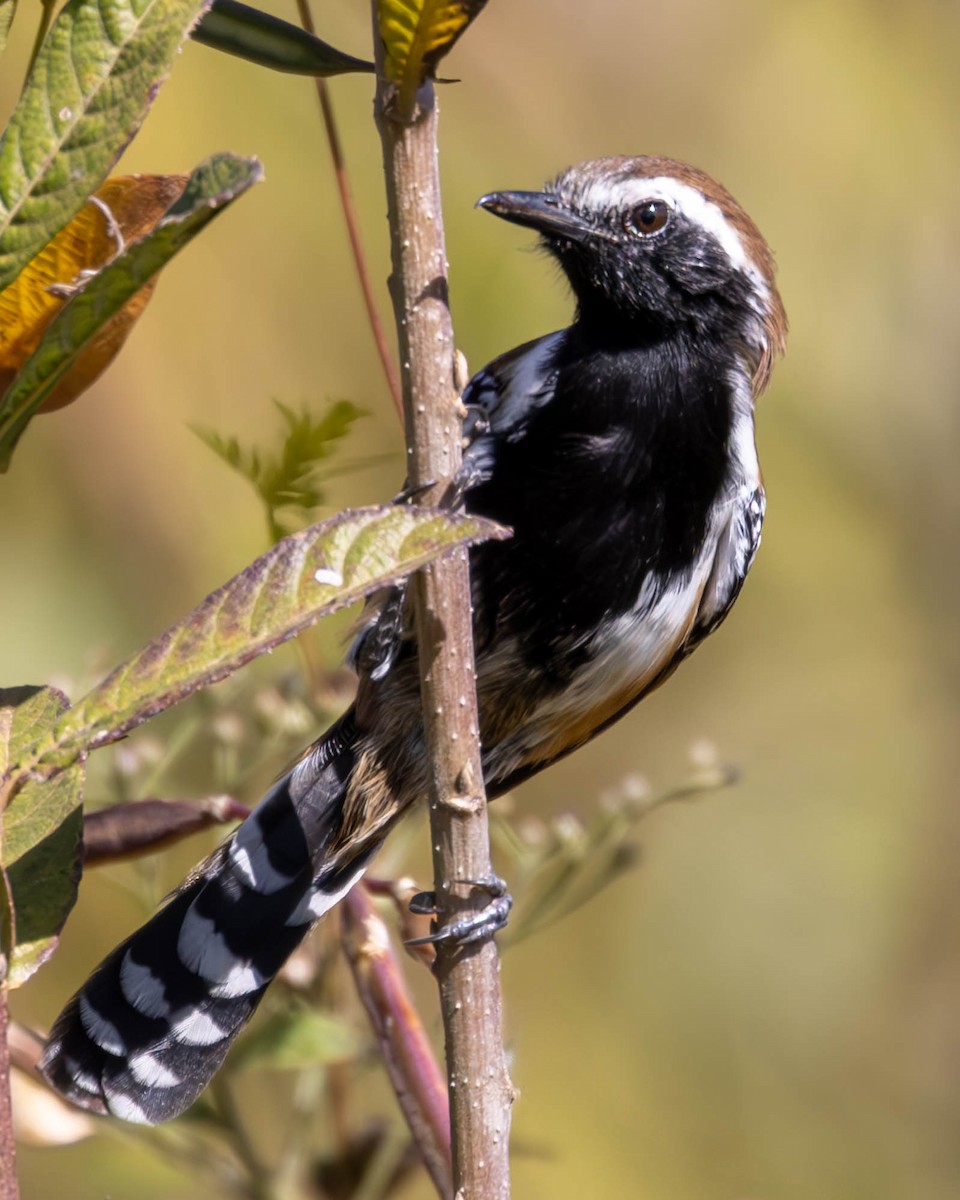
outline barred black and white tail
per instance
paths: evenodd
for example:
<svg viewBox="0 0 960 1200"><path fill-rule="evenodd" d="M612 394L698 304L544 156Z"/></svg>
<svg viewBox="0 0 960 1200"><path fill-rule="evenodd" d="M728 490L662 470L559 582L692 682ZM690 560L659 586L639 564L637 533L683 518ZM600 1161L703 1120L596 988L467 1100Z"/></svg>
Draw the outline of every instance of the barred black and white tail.
<svg viewBox="0 0 960 1200"><path fill-rule="evenodd" d="M362 873L376 845L346 863L325 866L326 850L339 832L343 800L354 754L341 726L269 792L246 821L151 920L111 953L55 1022L40 1068L53 1087L79 1106L149 1125L177 1116L194 1101L219 1067L232 1041L255 1010L272 978L315 922L340 900Z"/></svg>

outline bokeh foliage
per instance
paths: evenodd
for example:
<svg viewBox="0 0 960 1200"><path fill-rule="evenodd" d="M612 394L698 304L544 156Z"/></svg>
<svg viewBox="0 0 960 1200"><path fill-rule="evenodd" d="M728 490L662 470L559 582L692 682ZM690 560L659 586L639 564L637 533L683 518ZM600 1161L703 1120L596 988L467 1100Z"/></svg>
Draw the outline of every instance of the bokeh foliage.
<svg viewBox="0 0 960 1200"><path fill-rule="evenodd" d="M458 339L473 364L566 321L569 306L553 270L521 250L531 241L471 211L475 197L493 188L533 186L569 162L606 152L661 152L696 162L719 176L747 206L777 251L792 340L760 412L760 446L771 505L762 550L749 584L726 628L628 721L517 795L517 815L586 809L626 773L640 771L665 786L682 774L688 743L707 737L742 768L737 788L691 807L669 807L643 826L643 864L582 911L508 951L504 970L520 1100L515 1115L517 1195L641 1195L656 1200L954 1199L960 1183L958 856L956 641L958 368L953 327L958 306L956 11L928 0L904 10L872 0L851 3L638 6L609 0L594 4L492 4L443 69L465 81L441 92L448 235ZM262 157L269 180L169 270L123 355L88 398L31 428L4 483L2 543L13 583L2 591L2 679L86 679L136 647L263 547L258 501L188 431L191 422L265 442L274 425L273 396L295 408L345 395L374 415L350 434L351 454L395 453L394 465L337 480L332 506L383 500L402 480L399 434L373 358L308 85L189 47L121 169L181 172L223 146ZM47 1016L137 917L130 875L118 868L86 886L57 957L16 1001ZM23 1155L26 1198L50 1195L68 1170L74 1195L201 1196L186 1179L114 1143ZM371 254L385 276L383 198L367 78L343 78L334 92ZM323 36L366 57L368 6L340 3L324 9ZM283 1125L279 1084L260 1074L250 1103L268 1141ZM198 845L157 865L156 897L202 852ZM261 731L250 727L222 753L253 753ZM19 79L4 69L0 102L10 111ZM309 647L335 656L338 635L322 630ZM17 19L5 65L28 52ZM182 789L196 784L187 754ZM263 783L283 763L262 763Z"/></svg>

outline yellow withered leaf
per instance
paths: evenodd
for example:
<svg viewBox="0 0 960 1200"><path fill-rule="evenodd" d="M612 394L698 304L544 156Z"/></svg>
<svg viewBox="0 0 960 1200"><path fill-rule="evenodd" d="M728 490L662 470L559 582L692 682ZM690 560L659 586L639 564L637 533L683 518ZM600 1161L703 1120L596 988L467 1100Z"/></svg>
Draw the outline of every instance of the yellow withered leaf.
<svg viewBox="0 0 960 1200"><path fill-rule="evenodd" d="M428 76L432 76L437 63L448 52L467 26L484 7L486 0L378 0L378 16L379 32L385 48L385 70L387 78L398 86L397 106L402 114L409 115L413 110L417 90Z"/></svg>
<svg viewBox="0 0 960 1200"><path fill-rule="evenodd" d="M36 348L47 327L87 274L103 268L122 251L127 243L148 233L184 190L186 175L132 175L113 177L104 183L69 224L30 261L17 278L0 295L0 397ZM76 359L39 410L45 413L69 404L88 388L112 362L146 305L156 283L155 277L104 325Z"/></svg>

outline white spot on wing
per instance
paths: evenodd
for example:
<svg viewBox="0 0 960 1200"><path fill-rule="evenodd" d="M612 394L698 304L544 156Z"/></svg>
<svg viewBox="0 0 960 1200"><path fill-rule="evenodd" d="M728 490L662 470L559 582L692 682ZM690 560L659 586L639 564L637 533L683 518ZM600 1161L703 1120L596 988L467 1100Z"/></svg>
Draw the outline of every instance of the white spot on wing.
<svg viewBox="0 0 960 1200"><path fill-rule="evenodd" d="M179 935L177 949L182 962L201 977L214 985L210 993L219 997L232 997L242 995L259 988L267 980L247 960L240 958L231 950L211 919L201 916L192 909L187 914Z"/></svg>
<svg viewBox="0 0 960 1200"><path fill-rule="evenodd" d="M220 982L211 988L211 996L222 999L228 999L247 994L260 988L268 981L269 977L262 974L250 962L238 960Z"/></svg>
<svg viewBox="0 0 960 1200"><path fill-rule="evenodd" d="M248 887L261 894L271 894L288 885L293 877L277 870L271 863L266 843L256 817L248 820L241 826L228 850L228 858Z"/></svg>
<svg viewBox="0 0 960 1200"><path fill-rule="evenodd" d="M66 1055L63 1059L63 1064L72 1086L95 1097L101 1095L101 1088L99 1078L84 1068L80 1062L72 1056Z"/></svg>
<svg viewBox="0 0 960 1200"><path fill-rule="evenodd" d="M228 858L247 887L264 896L268 896L286 886L293 877L277 870L270 861L270 856L265 843L257 830L253 830L250 836L246 838L246 845L239 834L227 853Z"/></svg>
<svg viewBox="0 0 960 1200"><path fill-rule="evenodd" d="M131 1005L143 1015L154 1018L167 1016L171 1009L166 1000L164 985L152 972L148 966L134 962L128 949L122 960L120 970L120 983L122 992Z"/></svg>
<svg viewBox="0 0 960 1200"><path fill-rule="evenodd" d="M287 926L294 927L310 923L320 918L341 900L363 874L363 869L359 869L342 887L334 891L329 891L321 887L313 888L305 895L286 921Z"/></svg>
<svg viewBox="0 0 960 1200"><path fill-rule="evenodd" d="M94 1009L85 995L81 995L79 1001L79 1011L82 1024L89 1037L107 1053L117 1056L123 1055L126 1051L126 1046L116 1026Z"/></svg>
<svg viewBox="0 0 960 1200"><path fill-rule="evenodd" d="M331 899L324 891L312 888L303 897L286 921L287 926L295 927L313 922L321 917L336 903L336 899Z"/></svg>
<svg viewBox="0 0 960 1200"><path fill-rule="evenodd" d="M189 1045L212 1045L229 1036L229 1031L224 1030L207 1014L199 1010L195 1010L175 1023L171 1029L171 1035L180 1042Z"/></svg>
<svg viewBox="0 0 960 1200"><path fill-rule="evenodd" d="M131 1123L150 1125L154 1123L137 1102L127 1095L122 1093L108 1093L106 1097L107 1107L112 1114Z"/></svg>
<svg viewBox="0 0 960 1200"><path fill-rule="evenodd" d="M211 918L202 917L191 907L187 913L178 936L177 952L182 962L189 968L204 978L219 978L218 973L207 974L214 971L214 964L219 963L226 955L228 964L232 963L234 955L230 955Z"/></svg>
<svg viewBox="0 0 960 1200"><path fill-rule="evenodd" d="M128 1065L131 1073L135 1079L146 1087L159 1088L163 1089L176 1086L182 1082L179 1076L161 1063L151 1054L144 1052L133 1057L129 1060Z"/></svg>

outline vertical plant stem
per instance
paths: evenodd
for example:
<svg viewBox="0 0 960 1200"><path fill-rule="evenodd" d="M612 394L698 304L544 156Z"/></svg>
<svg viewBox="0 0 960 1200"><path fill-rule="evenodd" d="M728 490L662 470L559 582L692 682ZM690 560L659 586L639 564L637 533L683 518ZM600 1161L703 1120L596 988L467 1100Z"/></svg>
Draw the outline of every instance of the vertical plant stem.
<svg viewBox="0 0 960 1200"><path fill-rule="evenodd" d="M336 182L355 266L371 330L390 394L399 417L403 420L403 405L400 385L393 357L375 297L367 264L341 142L328 87L324 78L316 76L315 83L326 135L333 163ZM303 29L315 36L316 32L308 0L297 0L298 12Z"/></svg>
<svg viewBox="0 0 960 1200"><path fill-rule="evenodd" d="M400 346L410 486L434 485L428 495L436 501L460 466L462 421L456 384L455 349L447 293L447 271L437 157L437 107L432 85L423 85L414 117L402 123L392 107L393 87L383 80L382 61L378 61L378 88L375 112L383 146L393 261L392 291ZM468 915L484 904L484 894L462 882L491 879L487 814L479 750L468 561L466 553L421 571L413 581L426 743L430 764L430 818L438 918L442 923ZM443 1016L450 1105L454 1189L457 1200L506 1200L509 1195L508 1135L513 1094L502 1043L499 956L492 939L464 946L440 943L435 967ZM375 12L374 23L376 51L383 59Z"/></svg>
<svg viewBox="0 0 960 1200"><path fill-rule="evenodd" d="M9 1017L7 988L0 977L0 1200L19 1200L12 1106L10 1090L10 1056L8 1038ZM6 958L0 952L0 971L4 977L6 973Z"/></svg>

